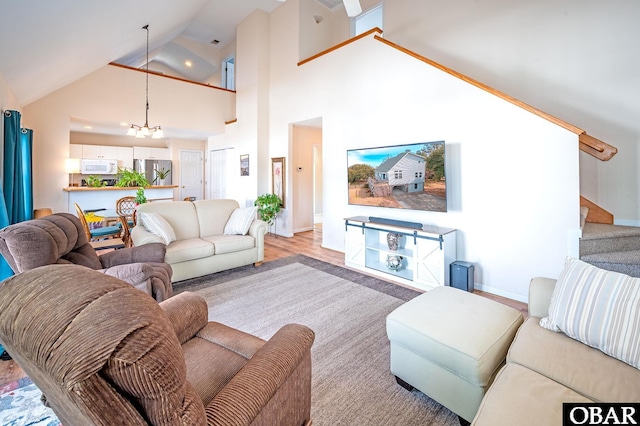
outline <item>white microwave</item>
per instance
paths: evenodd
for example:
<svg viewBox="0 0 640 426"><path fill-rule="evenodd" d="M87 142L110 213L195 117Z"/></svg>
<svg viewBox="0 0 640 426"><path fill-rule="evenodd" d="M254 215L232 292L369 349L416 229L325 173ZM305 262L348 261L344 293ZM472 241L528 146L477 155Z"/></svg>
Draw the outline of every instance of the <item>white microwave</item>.
<svg viewBox="0 0 640 426"><path fill-rule="evenodd" d="M97 159L82 159L81 164L81 174L94 174L98 175L107 174L116 174L118 167L117 160Z"/></svg>

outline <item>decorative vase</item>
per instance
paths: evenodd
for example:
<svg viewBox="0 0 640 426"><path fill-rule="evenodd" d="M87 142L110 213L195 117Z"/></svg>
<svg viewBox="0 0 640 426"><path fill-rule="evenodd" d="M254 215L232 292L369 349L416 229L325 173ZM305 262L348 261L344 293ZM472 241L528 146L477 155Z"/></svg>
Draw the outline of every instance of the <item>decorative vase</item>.
<svg viewBox="0 0 640 426"><path fill-rule="evenodd" d="M403 256L395 255L390 255L387 255L386 263L388 268L393 271L397 271L403 268L403 260L404 260Z"/></svg>
<svg viewBox="0 0 640 426"><path fill-rule="evenodd" d="M398 249L399 245L400 239L403 235L396 233L390 232L386 234L387 243L389 250L395 251Z"/></svg>

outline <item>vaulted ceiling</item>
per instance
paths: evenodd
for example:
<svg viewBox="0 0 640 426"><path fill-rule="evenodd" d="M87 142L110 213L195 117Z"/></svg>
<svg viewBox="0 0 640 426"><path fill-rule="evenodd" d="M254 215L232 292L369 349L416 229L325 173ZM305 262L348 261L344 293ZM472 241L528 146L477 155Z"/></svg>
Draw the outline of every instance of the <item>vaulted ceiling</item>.
<svg viewBox="0 0 640 426"><path fill-rule="evenodd" d="M146 54L146 32L141 28L149 23L150 58L168 68L183 68L175 70L191 80L202 81L216 71L220 64L210 62L201 52L214 46L219 50L235 40L237 24L257 9L271 12L282 3L276 0L118 0L57 0L53 1L33 0L0 2L0 72L23 107L95 71L111 62L117 62L136 67L144 66ZM184 57L189 54L201 63L189 69L184 66Z"/></svg>

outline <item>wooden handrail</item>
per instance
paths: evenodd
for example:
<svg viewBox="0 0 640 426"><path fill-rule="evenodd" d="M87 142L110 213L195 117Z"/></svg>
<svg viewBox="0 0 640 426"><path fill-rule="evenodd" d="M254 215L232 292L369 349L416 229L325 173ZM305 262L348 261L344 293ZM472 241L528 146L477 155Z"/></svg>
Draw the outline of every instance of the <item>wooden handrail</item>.
<svg viewBox="0 0 640 426"><path fill-rule="evenodd" d="M607 161L613 157L617 152L617 148L589 135L582 129L506 94L454 70L427 58L388 40L380 36L382 30L376 27L368 31L310 57L298 63L298 67L336 50L357 40L374 34L374 39L379 41L410 56L464 81L547 120L579 136L579 149L603 161Z"/></svg>
<svg viewBox="0 0 640 426"><path fill-rule="evenodd" d="M587 153L603 161L607 161L613 157L617 152L617 148L606 143L585 133L584 133L579 136L579 140L580 148L583 152Z"/></svg>
<svg viewBox="0 0 640 426"><path fill-rule="evenodd" d="M236 93L236 91L216 86L211 85L206 83L202 83L178 77L168 75L158 72L149 70L148 73L158 76L183 82L197 85L210 88L229 92ZM109 65L143 73L148 72L144 69L141 69L112 62Z"/></svg>
<svg viewBox="0 0 640 426"><path fill-rule="evenodd" d="M360 39L368 36L375 33L382 34L382 29L375 27L370 30L336 45L332 47L310 57L299 62L297 65L300 66L318 58L336 50L345 46Z"/></svg>
<svg viewBox="0 0 640 426"><path fill-rule="evenodd" d="M569 123L493 88L436 62L376 35L374 39L382 42L398 50L445 72L511 103L572 132L579 135L579 149L603 161L607 161L613 157L617 152L617 148L595 138L589 135L583 130Z"/></svg>
<svg viewBox="0 0 640 426"><path fill-rule="evenodd" d="M226 121L225 120L225 125L229 125L230 124L235 123L237 122L237 118L234 118L234 119Z"/></svg>

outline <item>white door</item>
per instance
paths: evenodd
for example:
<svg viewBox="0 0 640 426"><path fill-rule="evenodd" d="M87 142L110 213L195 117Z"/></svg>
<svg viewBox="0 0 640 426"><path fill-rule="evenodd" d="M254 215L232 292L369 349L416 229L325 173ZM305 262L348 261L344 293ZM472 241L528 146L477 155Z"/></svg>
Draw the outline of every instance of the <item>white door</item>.
<svg viewBox="0 0 640 426"><path fill-rule="evenodd" d="M232 56L222 61L222 68L221 87L231 90L235 90L235 60L234 56Z"/></svg>
<svg viewBox="0 0 640 426"><path fill-rule="evenodd" d="M180 150L180 201L188 197L194 197L197 199L203 199L204 195L203 173L204 169L203 162L203 151Z"/></svg>
<svg viewBox="0 0 640 426"><path fill-rule="evenodd" d="M210 195L210 199L223 199L227 198L226 185L228 173L228 164L227 160L230 150L228 149L222 149L220 150L214 150L210 152L210 183L209 181Z"/></svg>

